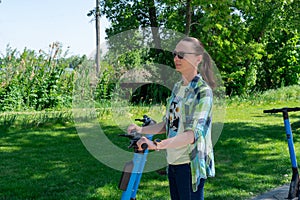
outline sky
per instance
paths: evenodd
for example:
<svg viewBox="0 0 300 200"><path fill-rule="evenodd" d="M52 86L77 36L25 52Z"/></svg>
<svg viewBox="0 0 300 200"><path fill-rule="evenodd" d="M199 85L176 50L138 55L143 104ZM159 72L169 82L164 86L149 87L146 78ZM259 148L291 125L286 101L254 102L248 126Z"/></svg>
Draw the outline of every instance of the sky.
<svg viewBox="0 0 300 200"><path fill-rule="evenodd" d="M41 49L47 51L53 42L60 42L63 46L63 50L67 50L68 46L69 48L70 55L90 55L96 47L96 40L95 21L91 22L92 17L87 17L87 13L95 7L95 0L13 0L1 0L0 7L0 55L5 54L7 45L22 52L25 48L38 51ZM105 42L105 28L109 26L109 22L105 18L101 18L101 23L100 27L101 33L101 43Z"/></svg>

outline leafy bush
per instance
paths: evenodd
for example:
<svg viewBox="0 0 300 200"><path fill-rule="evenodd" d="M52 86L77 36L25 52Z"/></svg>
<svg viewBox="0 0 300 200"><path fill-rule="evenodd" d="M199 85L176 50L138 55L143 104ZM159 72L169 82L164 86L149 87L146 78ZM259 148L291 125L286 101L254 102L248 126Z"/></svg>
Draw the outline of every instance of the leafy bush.
<svg viewBox="0 0 300 200"><path fill-rule="evenodd" d="M28 110L41 110L55 108L70 107L72 99L74 70L87 58L83 57L73 56L66 58L67 52L63 53L61 44L57 43L53 43L50 47L48 53L42 51L36 52L25 48L21 53L14 49L7 47L6 55L1 58L0 56L0 81L1 85L0 92L0 110L4 111L15 110L13 111Z"/></svg>

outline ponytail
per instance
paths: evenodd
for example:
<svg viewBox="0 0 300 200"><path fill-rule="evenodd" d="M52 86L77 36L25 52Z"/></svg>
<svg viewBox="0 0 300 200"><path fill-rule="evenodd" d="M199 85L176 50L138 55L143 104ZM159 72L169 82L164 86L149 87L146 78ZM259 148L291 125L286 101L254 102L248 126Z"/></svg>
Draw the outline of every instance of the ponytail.
<svg viewBox="0 0 300 200"><path fill-rule="evenodd" d="M204 81L213 89L217 86L215 78L213 69L213 65L214 63L209 55L205 50L202 55L202 64L200 64L200 73Z"/></svg>

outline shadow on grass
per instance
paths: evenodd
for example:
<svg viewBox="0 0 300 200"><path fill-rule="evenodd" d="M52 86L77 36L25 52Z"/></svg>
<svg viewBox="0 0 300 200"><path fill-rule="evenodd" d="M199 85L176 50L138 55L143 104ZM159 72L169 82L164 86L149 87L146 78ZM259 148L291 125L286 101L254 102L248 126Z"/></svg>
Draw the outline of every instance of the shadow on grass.
<svg viewBox="0 0 300 200"><path fill-rule="evenodd" d="M74 127L56 127L52 129L41 128L26 130L9 130L0 134L0 156L1 160L0 171L0 199L84 199L93 198L93 194L97 193L96 189L107 185L111 185L117 190L115 179L119 177L120 173L109 169L91 156L86 150L82 144Z"/></svg>
<svg viewBox="0 0 300 200"><path fill-rule="evenodd" d="M90 155L81 142L73 125L51 124L53 125L37 128L25 129L11 128L7 130L0 129L0 199L99 199L103 200L120 199L121 192L118 187L121 172L108 168ZM216 170L216 177L207 181L205 192L206 199L246 199L255 194L262 192L279 185L290 181L291 169L283 125L267 125L263 123L256 125L245 122L233 122L225 124L222 134L215 148ZM143 176L138 196L144 200L169 200L167 176L160 176L155 172L143 174ZM115 140L120 130L117 126L101 125L111 140ZM297 128L294 134L295 145L299 140L299 125L295 122L291 124ZM128 141L124 140L118 140L117 144L126 148ZM259 116L254 117L259 120Z"/></svg>
<svg viewBox="0 0 300 200"><path fill-rule="evenodd" d="M118 184L121 176L121 172L109 168L98 161L87 151L79 138L75 129L72 125L66 126L58 124L44 127L27 129L19 129L15 127L8 129L0 126L0 199L99 199L103 200L107 199L120 199L122 191L118 189ZM110 126L103 127L111 135L110 138L114 139L119 131L118 127ZM145 175L156 181L163 178L156 174L150 175ZM160 197L167 195L158 193L151 196L155 199L165 199ZM125 147L128 147L128 140L119 143ZM164 189L168 189L166 185Z"/></svg>
<svg viewBox="0 0 300 200"><path fill-rule="evenodd" d="M282 125L268 125L256 123L243 123L239 122L235 123L226 123L224 127L223 132L219 141L215 147L216 177L208 180L208 185L206 192L207 199L246 199L250 197L266 191L282 184L289 183L292 175L291 165L285 131L282 119L279 115L278 120L282 120ZM299 122L292 123L295 148L297 155L300 155L299 136ZM259 119L259 115L254 117Z"/></svg>

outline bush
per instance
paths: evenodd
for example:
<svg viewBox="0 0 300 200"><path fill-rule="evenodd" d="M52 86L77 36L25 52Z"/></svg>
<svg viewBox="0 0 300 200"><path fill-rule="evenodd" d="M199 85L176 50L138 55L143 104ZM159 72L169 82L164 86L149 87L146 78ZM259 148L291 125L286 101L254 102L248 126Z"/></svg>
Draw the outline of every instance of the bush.
<svg viewBox="0 0 300 200"><path fill-rule="evenodd" d="M1 58L0 56L0 81L1 85L0 92L0 111L7 111L12 110L16 111L25 110L40 110L65 107L70 107L72 102L73 82L74 71L86 57L73 56L66 59L67 52L63 53L61 44L57 43L53 43L49 48L49 52L47 53L42 51L36 52L25 48L21 54L18 50L7 47L6 55Z"/></svg>

